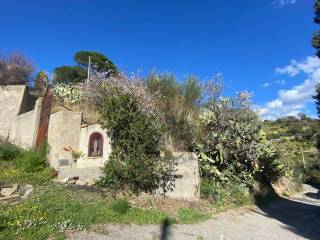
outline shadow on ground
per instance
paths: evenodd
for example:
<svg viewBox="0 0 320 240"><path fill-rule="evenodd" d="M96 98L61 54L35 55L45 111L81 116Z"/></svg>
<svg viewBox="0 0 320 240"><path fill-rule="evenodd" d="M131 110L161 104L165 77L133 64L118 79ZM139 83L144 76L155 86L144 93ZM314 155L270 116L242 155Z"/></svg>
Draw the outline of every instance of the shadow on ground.
<svg viewBox="0 0 320 240"><path fill-rule="evenodd" d="M309 186L310 184L313 188L317 189L317 192L309 192L305 193L305 197L306 196L310 198L317 199L315 200L320 200L320 185L318 184L309 183Z"/></svg>
<svg viewBox="0 0 320 240"><path fill-rule="evenodd" d="M285 225L284 227L302 237L312 240L320 240L320 206L312 204L312 201L308 201L308 198L313 198L319 194L319 185L313 185L314 190L318 191L305 193L303 197L297 201L290 199L278 197L278 200L273 202L269 204L261 204L257 203L258 207L264 212L258 212L266 216L275 219L279 221Z"/></svg>
<svg viewBox="0 0 320 240"><path fill-rule="evenodd" d="M165 240L169 239L170 235L170 231L171 223L169 219L168 218L164 219L164 220L161 226L160 240Z"/></svg>

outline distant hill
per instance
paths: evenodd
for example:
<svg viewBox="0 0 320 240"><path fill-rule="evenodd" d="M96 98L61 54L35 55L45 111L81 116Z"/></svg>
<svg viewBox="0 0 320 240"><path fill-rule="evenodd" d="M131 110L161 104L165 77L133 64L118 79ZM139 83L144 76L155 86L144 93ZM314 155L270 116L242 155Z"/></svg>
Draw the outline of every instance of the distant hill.
<svg viewBox="0 0 320 240"><path fill-rule="evenodd" d="M298 118L294 117L287 117L279 119L275 121L264 121L262 127L266 135L267 140L271 141L276 146L280 153L281 159L285 167L287 175L297 178L303 181L309 180L315 173L317 176L320 172L320 164L316 146L317 135L320 134L320 125L319 120L306 117L305 115L302 115Z"/></svg>

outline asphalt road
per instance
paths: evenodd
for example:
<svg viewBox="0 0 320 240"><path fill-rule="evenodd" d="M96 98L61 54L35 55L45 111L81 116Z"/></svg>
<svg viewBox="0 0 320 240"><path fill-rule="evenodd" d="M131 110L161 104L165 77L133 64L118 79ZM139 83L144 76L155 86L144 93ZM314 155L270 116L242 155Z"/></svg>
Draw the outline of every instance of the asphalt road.
<svg viewBox="0 0 320 240"><path fill-rule="evenodd" d="M149 225L140 226L134 225L106 225L102 226L103 234L90 232L79 232L70 234L69 240L105 240L112 239L125 240L134 239L145 240L166 239L189 240L200 240L204 239L217 240L292 240L303 239L320 240L320 188L308 185L304 185L304 191L290 198L284 198L271 204L258 207L251 209L237 209L216 215L216 216L202 223L191 225L175 225L164 227L165 226Z"/></svg>

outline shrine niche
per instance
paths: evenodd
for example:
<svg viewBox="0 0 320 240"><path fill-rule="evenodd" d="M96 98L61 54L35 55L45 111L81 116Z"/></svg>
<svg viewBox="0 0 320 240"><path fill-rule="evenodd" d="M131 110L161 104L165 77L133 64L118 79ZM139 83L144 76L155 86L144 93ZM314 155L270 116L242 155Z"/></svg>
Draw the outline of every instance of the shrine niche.
<svg viewBox="0 0 320 240"><path fill-rule="evenodd" d="M101 133L95 132L91 134L89 138L89 142L88 157L102 157L103 155L103 137Z"/></svg>

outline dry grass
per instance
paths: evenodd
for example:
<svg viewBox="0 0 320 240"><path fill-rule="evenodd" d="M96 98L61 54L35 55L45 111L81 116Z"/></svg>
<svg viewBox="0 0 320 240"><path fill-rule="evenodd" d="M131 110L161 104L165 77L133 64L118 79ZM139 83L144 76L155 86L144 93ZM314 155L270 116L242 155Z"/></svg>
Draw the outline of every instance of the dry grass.
<svg viewBox="0 0 320 240"><path fill-rule="evenodd" d="M276 193L280 196L290 196L297 192L301 191L301 184L298 183L291 180L287 177L282 177L277 183L273 184L272 185Z"/></svg>
<svg viewBox="0 0 320 240"><path fill-rule="evenodd" d="M147 194L140 194L142 195L131 197L129 200L130 205L144 209L154 210L166 213L175 216L177 216L180 209L186 208L189 209L195 209L200 211L201 212L212 212L212 207L211 207L209 202L205 200L193 201L188 201L180 199L173 199L161 197L158 197Z"/></svg>

